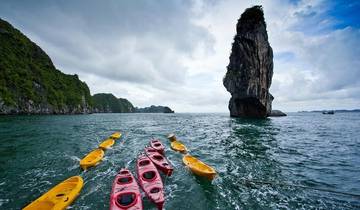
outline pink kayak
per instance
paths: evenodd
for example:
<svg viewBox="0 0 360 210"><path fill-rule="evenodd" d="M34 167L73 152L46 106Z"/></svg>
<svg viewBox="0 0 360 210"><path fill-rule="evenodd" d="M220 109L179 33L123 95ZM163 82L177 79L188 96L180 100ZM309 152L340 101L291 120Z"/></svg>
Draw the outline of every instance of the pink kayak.
<svg viewBox="0 0 360 210"><path fill-rule="evenodd" d="M158 169L168 176L171 176L174 169L167 159L161 154L151 147L146 147L145 149L145 153Z"/></svg>
<svg viewBox="0 0 360 210"><path fill-rule="evenodd" d="M116 176L113 183L110 200L110 210L141 210L143 209L140 191L139 187L136 181L130 171L126 169L121 169L119 173Z"/></svg>
<svg viewBox="0 0 360 210"><path fill-rule="evenodd" d="M164 153L165 148L163 144L157 139L154 139L150 141L150 146L153 148L158 152L163 155L165 155L165 151Z"/></svg>
<svg viewBox="0 0 360 210"><path fill-rule="evenodd" d="M137 166L136 164L137 171L137 175L139 183L146 195L152 202L156 204L158 209L162 210L164 203L165 199L164 198L164 192L163 188L164 188L160 175L155 166L148 157L144 155L140 155L137 160Z"/></svg>

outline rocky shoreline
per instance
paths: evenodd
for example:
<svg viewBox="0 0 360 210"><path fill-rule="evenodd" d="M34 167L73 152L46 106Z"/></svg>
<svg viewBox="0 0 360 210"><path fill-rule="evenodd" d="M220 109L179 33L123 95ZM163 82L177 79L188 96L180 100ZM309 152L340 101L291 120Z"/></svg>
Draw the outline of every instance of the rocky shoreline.
<svg viewBox="0 0 360 210"><path fill-rule="evenodd" d="M0 98L0 115L47 115L56 114L54 115L63 114L85 114L92 113L91 109L86 103L80 104L77 106L69 106L65 105L60 108L53 107L52 105L45 103L40 104L36 104L31 100L25 101L21 101L22 106L11 106L5 105L4 101Z"/></svg>

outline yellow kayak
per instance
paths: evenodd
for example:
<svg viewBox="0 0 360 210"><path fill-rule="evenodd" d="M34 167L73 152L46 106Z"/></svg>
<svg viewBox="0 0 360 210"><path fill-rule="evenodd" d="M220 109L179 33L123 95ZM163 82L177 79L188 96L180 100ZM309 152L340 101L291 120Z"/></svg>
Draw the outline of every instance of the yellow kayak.
<svg viewBox="0 0 360 210"><path fill-rule="evenodd" d="M113 145L114 145L115 141L114 139L108 139L104 141L99 145L99 149L100 148L105 150L109 148Z"/></svg>
<svg viewBox="0 0 360 210"><path fill-rule="evenodd" d="M69 206L75 199L79 194L83 186L83 179L79 176L73 176L64 181L60 183L54 187L37 199L24 208L23 210L62 210Z"/></svg>
<svg viewBox="0 0 360 210"><path fill-rule="evenodd" d="M190 155L185 155L183 158L183 163L190 168L191 171L195 174L200 176L205 177L211 180L214 179L217 173L216 172L211 166L209 166L196 158Z"/></svg>
<svg viewBox="0 0 360 210"><path fill-rule="evenodd" d="M104 151L101 149L95 149L83 158L80 162L80 166L85 170L90 167L93 166L97 165L102 159L104 155Z"/></svg>
<svg viewBox="0 0 360 210"><path fill-rule="evenodd" d="M177 140L175 134L170 134L166 137L172 142L173 141L176 141Z"/></svg>
<svg viewBox="0 0 360 210"><path fill-rule="evenodd" d="M187 149L185 145L178 141L174 141L172 142L171 143L171 148L176 151L178 151L182 153L186 153L187 151Z"/></svg>
<svg viewBox="0 0 360 210"><path fill-rule="evenodd" d="M113 139L118 139L123 135L119 132L116 132L114 133L109 137Z"/></svg>

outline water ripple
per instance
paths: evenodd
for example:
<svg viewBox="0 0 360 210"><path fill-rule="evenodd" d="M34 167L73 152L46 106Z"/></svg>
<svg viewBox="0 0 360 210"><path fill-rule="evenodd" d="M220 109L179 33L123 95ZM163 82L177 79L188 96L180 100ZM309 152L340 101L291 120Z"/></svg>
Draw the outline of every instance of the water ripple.
<svg viewBox="0 0 360 210"><path fill-rule="evenodd" d="M81 175L85 183L83 190L70 209L108 209L110 192L113 179L120 168L127 167L135 174L135 160L152 137L159 138L166 147L166 155L176 170L170 178L164 177L166 200L165 209L181 209L359 209L360 201L352 197L294 187L298 185L360 194L360 133L359 114L337 114L333 116L327 116L315 113L296 113L284 118L276 118L264 120L246 119L230 119L227 114L104 114L61 116L20 116L0 117L0 208L5 209L18 209L24 206L61 181L71 176ZM218 176L212 183L194 176L182 163L182 155L171 150L166 135L174 132L190 150L191 154L216 168ZM83 157L115 130L121 130L123 135L110 150L106 150L104 159L97 167L82 171L79 166L79 160ZM257 183L252 183L246 180L261 180L276 183L287 183L290 185L264 185ZM148 199L144 198L145 209L157 209Z"/></svg>

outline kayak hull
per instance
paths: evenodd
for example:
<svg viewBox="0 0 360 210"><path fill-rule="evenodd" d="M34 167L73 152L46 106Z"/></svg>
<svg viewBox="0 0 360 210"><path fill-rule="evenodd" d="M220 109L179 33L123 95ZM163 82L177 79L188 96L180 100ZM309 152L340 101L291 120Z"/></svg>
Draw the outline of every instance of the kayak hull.
<svg viewBox="0 0 360 210"><path fill-rule="evenodd" d="M31 203L22 210L44 210L48 209L55 210L62 210L69 206L76 198L79 194L83 186L83 179L79 176L74 176L69 178L55 186L47 192Z"/></svg>
<svg viewBox="0 0 360 210"><path fill-rule="evenodd" d="M186 153L187 151L187 149L185 145L178 141L175 141L171 142L171 148L176 151L183 153Z"/></svg>
<svg viewBox="0 0 360 210"><path fill-rule="evenodd" d="M112 188L110 199L110 210L142 210L143 208L141 196L139 187L134 177L129 170L125 169L121 169L117 175L116 176L113 183Z"/></svg>
<svg viewBox="0 0 360 210"><path fill-rule="evenodd" d="M115 140L120 138L122 135L120 132L116 132L112 134L109 138L111 138Z"/></svg>
<svg viewBox="0 0 360 210"><path fill-rule="evenodd" d="M158 169L164 173L165 175L170 176L172 175L174 169L167 159L155 149L151 147L146 147L145 149L145 153L157 168Z"/></svg>
<svg viewBox="0 0 360 210"><path fill-rule="evenodd" d="M104 141L100 144L99 143L99 148L103 149L104 150L108 149L112 146L114 145L115 141L116 140L109 138L111 139L108 139Z"/></svg>
<svg viewBox="0 0 360 210"><path fill-rule="evenodd" d="M162 144L160 140L156 139L154 139L150 141L150 146L156 150L158 152L163 155L165 155L165 148L163 144Z"/></svg>
<svg viewBox="0 0 360 210"><path fill-rule="evenodd" d="M213 180L216 176L217 174L215 170L210 166L206 164L194 157L190 155L185 155L183 158L183 163L187 166L188 166L191 171L195 174L199 176L204 177L210 180Z"/></svg>
<svg viewBox="0 0 360 210"><path fill-rule="evenodd" d="M136 168L138 181L139 181L139 184L145 193L148 198L154 203L155 203L158 209L161 210L163 207L165 199L164 196L164 187L159 173L156 168L156 167L148 157L144 155L140 155L137 160Z"/></svg>
<svg viewBox="0 0 360 210"><path fill-rule="evenodd" d="M80 165L83 170L85 170L89 168L89 167L96 166L102 160L104 155L104 151L101 149L95 149L87 155L80 161Z"/></svg>

